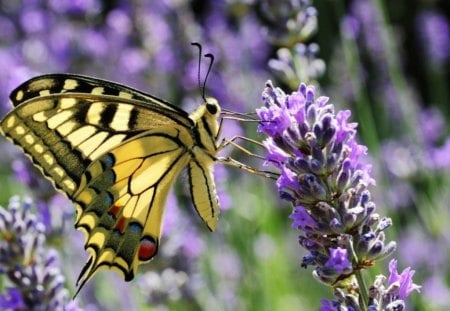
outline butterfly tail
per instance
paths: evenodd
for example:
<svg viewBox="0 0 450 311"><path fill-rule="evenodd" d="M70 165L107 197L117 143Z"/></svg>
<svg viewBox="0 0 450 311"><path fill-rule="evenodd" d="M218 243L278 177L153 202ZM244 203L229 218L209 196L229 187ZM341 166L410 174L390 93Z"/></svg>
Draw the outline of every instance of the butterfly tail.
<svg viewBox="0 0 450 311"><path fill-rule="evenodd" d="M94 257L90 256L88 260L82 269L79 276L78 277L76 283L77 289L75 295L74 293L73 299L77 298L76 297L87 282L88 280L92 278L96 271L96 269L93 269Z"/></svg>

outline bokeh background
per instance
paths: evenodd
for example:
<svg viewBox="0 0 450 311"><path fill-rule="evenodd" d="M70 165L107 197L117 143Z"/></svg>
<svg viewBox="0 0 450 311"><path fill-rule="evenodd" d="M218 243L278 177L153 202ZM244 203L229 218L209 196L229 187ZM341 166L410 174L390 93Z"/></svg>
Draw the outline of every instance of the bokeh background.
<svg viewBox="0 0 450 311"><path fill-rule="evenodd" d="M416 270L414 282L423 286L421 295L413 294L409 303L409 310L444 310L450 308L449 186L450 146L448 121L450 116L449 85L450 34L448 0L383 1L379 0L323 1L222 0L216 1L146 0L0 0L0 116L10 110L8 99L9 92L27 79L39 74L58 72L84 74L115 81L141 89L191 111L201 102L201 94L197 82L197 50L190 45L191 40L201 42L205 51L215 55L216 60L207 83L207 94L216 97L224 108L240 112L252 112L261 105L261 94L266 80L270 79L287 92L295 90L302 81L313 85L339 109L351 109L353 121L359 123L359 141L368 146L377 186L371 189L379 212L393 218L394 226L389 232L389 239L398 241L396 256L400 269L410 266ZM217 166L215 171L223 211L217 232L211 234L200 221L192 208L186 187L187 177L182 175L168 200L164 230L159 256L150 263L142 266L134 282L126 283L113 272L102 270L84 289L70 307L90 310L318 310L321 298L332 299L332 291L316 282L309 271L299 267L303 253L298 244L296 231L291 228L290 207L278 199L274 182L234 169ZM82 234L73 229L73 207L64 197L54 192L51 186L9 142L0 138L0 205L7 209L11 196L30 197L34 203L25 209L44 225L42 248L56 256L53 264L60 273L58 286L67 288L67 297L74 295L76 279L87 257ZM226 120L223 134L228 137L239 134L261 140L255 124ZM260 168L262 163L230 147L226 152L244 162ZM387 273L387 261L383 261L366 274L369 279L378 273ZM7 274L0 276L1 293L5 296L12 284ZM262 156L265 151L252 145L244 145Z"/></svg>

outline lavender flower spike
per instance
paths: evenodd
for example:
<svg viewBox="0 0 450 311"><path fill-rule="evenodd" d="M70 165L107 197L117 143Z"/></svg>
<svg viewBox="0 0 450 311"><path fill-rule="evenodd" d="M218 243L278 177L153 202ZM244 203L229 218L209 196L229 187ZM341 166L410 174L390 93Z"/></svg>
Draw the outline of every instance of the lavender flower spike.
<svg viewBox="0 0 450 311"><path fill-rule="evenodd" d="M368 291L362 278L361 271L373 265L377 260L387 257L397 248L394 241L386 242L384 230L392 225L392 220L375 213L376 206L372 200L368 187L376 182L370 177L371 166L363 163L363 158L367 151L366 147L356 142L356 123L349 123L350 111L340 111L335 113L333 104L328 103L329 98L322 96L316 98L314 87L301 84L298 90L288 95L268 81L262 95L264 106L256 111L261 121L257 130L269 136L263 143L267 150L265 165L272 165L281 172L276 184L280 197L290 202L293 207L292 219L294 228L300 230L299 244L310 252L302 261L302 267L314 266L313 276L319 281L334 288L336 301L330 302L323 300L321 310L367 310L370 304ZM411 286L399 293L398 298L403 299L415 288L412 284L411 275L406 272L407 276L393 274L391 268L391 277L396 279L391 282L401 286ZM405 285L404 278L408 278L409 283Z"/></svg>
<svg viewBox="0 0 450 311"><path fill-rule="evenodd" d="M0 292L0 310L40 310L73 311L81 310L77 306L75 301L70 301L68 292L64 287L65 280L57 264L57 256L56 251L50 251L44 247L45 239L45 228L43 224L37 221L35 216L30 209L32 204L28 201L20 202L18 198L13 197L7 210L0 206L0 275L6 275L8 280L6 293Z"/></svg>

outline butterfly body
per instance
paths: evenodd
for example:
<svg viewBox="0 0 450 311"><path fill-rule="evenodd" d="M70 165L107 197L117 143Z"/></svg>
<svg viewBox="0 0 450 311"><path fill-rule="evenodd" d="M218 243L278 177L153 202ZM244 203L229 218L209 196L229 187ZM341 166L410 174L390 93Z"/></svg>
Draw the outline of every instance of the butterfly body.
<svg viewBox="0 0 450 311"><path fill-rule="evenodd" d="M219 130L218 118L221 109L216 100L209 99L190 114L156 97L116 83L77 75L54 74L36 77L24 83L11 93L10 98L14 108L0 123L1 133L21 148L49 180L73 202L76 208L75 227L85 233L86 245L90 257L79 277L80 289L100 267L106 267L119 271L127 281L134 277L138 264L149 260L157 254L165 202L172 184L183 169L187 168L191 195L195 209L210 230L215 230L219 213L219 207L212 172L218 150L217 141Z"/></svg>

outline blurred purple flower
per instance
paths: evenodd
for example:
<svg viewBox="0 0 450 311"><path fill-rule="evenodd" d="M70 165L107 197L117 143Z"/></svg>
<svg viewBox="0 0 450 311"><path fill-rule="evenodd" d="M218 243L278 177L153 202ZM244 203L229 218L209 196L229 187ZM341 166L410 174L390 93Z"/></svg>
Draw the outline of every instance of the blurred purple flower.
<svg viewBox="0 0 450 311"><path fill-rule="evenodd" d="M409 227L404 229L399 239L399 253L402 258L402 260L405 264L419 268L420 267L422 271L427 271L427 273L435 273L446 267L448 260L448 249L438 246L449 242L443 237L431 237L417 227L410 225ZM420 248L414 247L421 244ZM433 252L433 257L428 255Z"/></svg>
<svg viewBox="0 0 450 311"><path fill-rule="evenodd" d="M93 14L97 13L101 9L102 1L96 0L76 0L66 1L52 0L48 0L49 5L55 12L64 14L64 13L80 15L89 14Z"/></svg>
<svg viewBox="0 0 450 311"><path fill-rule="evenodd" d="M431 168L438 171L444 169L449 169L450 167L450 138L447 138L444 143L444 144L438 147L432 148L429 152Z"/></svg>
<svg viewBox="0 0 450 311"><path fill-rule="evenodd" d="M345 36L349 39L356 40L360 34L361 29L361 25L357 18L356 17L351 15L347 15L346 17L345 15L341 23L341 26L343 30L342 32L344 36Z"/></svg>
<svg viewBox="0 0 450 311"><path fill-rule="evenodd" d="M446 138L445 134L447 130L444 115L437 108L432 109L423 109L417 115L417 135L420 143L411 143L410 139L406 136L403 138L387 140L382 144L381 153L385 156L381 157L387 170L394 180L399 179L393 183L393 187L400 189L402 180L405 183L408 179L421 173L425 170L430 171L440 172L444 169L450 168L450 139ZM414 194L410 190L406 183L402 187L406 192L398 192L394 201L402 202L403 206L409 202ZM400 206L395 203L394 206Z"/></svg>
<svg viewBox="0 0 450 311"><path fill-rule="evenodd" d="M450 291L446 283L445 279L446 275L442 273L442 269L441 271L436 271L436 274L434 274L425 281L423 285L423 293L425 300L429 302L431 306L435 307L436 310L446 310L450 308Z"/></svg>
<svg viewBox="0 0 450 311"><path fill-rule="evenodd" d="M25 10L21 13L20 20L22 28L30 35L33 33L37 33L43 31L44 28L46 28L46 23L49 22L46 18L47 17L45 11L37 9L33 10Z"/></svg>
<svg viewBox="0 0 450 311"><path fill-rule="evenodd" d="M197 257L203 253L205 249L204 241L198 231L198 229L194 222L195 213L192 213L193 217L189 217L179 206L181 202L177 202L177 198L173 194L169 194L166 206L163 231L163 241L164 247L160 250L163 256L170 258L179 255L186 258L186 262Z"/></svg>
<svg viewBox="0 0 450 311"><path fill-rule="evenodd" d="M422 12L417 18L416 27L421 37L423 49L431 62L436 65L442 64L446 62L450 56L450 27L446 16L438 11L429 10Z"/></svg>
<svg viewBox="0 0 450 311"><path fill-rule="evenodd" d="M371 1L365 0L353 0L350 5L350 16L353 17L352 22L352 27L358 31L355 33L360 35L368 52L376 59L382 58L384 54L384 45L382 41L382 29L380 13Z"/></svg>
<svg viewBox="0 0 450 311"><path fill-rule="evenodd" d="M300 42L309 37L317 31L317 10L311 3L312 1L308 0L276 2L265 0L257 2L258 11L259 11L267 25L264 29L268 39L282 46L288 46L298 42Z"/></svg>
<svg viewBox="0 0 450 311"><path fill-rule="evenodd" d="M26 306L23 299L22 294L20 290L16 288L7 288L7 293L5 294L0 293L0 307L4 310L25 310Z"/></svg>
<svg viewBox="0 0 450 311"><path fill-rule="evenodd" d="M80 310L77 306L69 302L68 292L64 287L65 279L60 270L56 251L48 250L45 246L44 225L37 221L35 216L31 211L31 201L20 202L18 198L12 198L7 209L0 207L0 273L4 274L15 287L8 289L8 294L0 295L0 304L12 308L22 305L27 309L40 310Z"/></svg>
<svg viewBox="0 0 450 311"><path fill-rule="evenodd" d="M278 47L275 57L269 60L267 64L273 73L283 82L293 89L297 87L301 81L312 81L316 80L324 74L326 66L324 61L317 57L320 51L319 45L313 42L308 42L317 31L318 10L313 6L309 0L282 2L283 3L263 0L256 3L256 7L263 25L263 34L269 42Z"/></svg>
<svg viewBox="0 0 450 311"><path fill-rule="evenodd" d="M176 301L191 294L187 288L187 286L189 279L188 275L183 271L176 271L171 268L166 268L159 273L152 271L147 272L140 277L139 282L139 288L146 297L148 304L157 305L162 304L166 304L171 301Z"/></svg>
<svg viewBox="0 0 450 311"><path fill-rule="evenodd" d="M441 138L446 129L446 122L445 117L441 111L437 108L430 108L426 109L422 109L418 114L418 130L420 135L423 142L430 146L436 144Z"/></svg>
<svg viewBox="0 0 450 311"><path fill-rule="evenodd" d="M298 43L292 48L280 48L277 52L277 57L269 60L268 65L277 76L284 82L290 86L297 85L302 81L314 81L321 77L325 72L326 66L324 61L318 57L319 51L320 53L319 46L315 43L308 44Z"/></svg>
<svg viewBox="0 0 450 311"><path fill-rule="evenodd" d="M2 35L0 38L0 46L7 43L11 42L15 39L17 35L17 31L15 26L12 20L7 16L1 16L0 14L0 26L2 30Z"/></svg>

